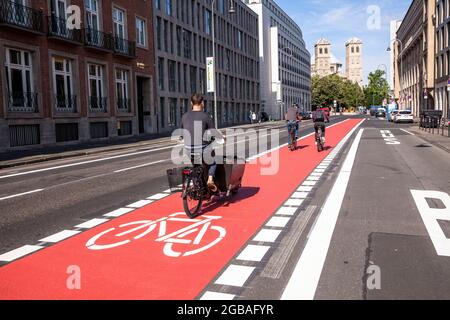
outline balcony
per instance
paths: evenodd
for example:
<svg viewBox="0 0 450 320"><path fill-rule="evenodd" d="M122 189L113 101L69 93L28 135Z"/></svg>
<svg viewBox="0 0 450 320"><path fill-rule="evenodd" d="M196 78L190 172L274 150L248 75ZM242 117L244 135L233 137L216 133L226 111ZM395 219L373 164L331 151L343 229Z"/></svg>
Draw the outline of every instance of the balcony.
<svg viewBox="0 0 450 320"><path fill-rule="evenodd" d="M39 112L38 103L38 94L33 92L13 92L8 94L8 112L18 112L35 113Z"/></svg>
<svg viewBox="0 0 450 320"><path fill-rule="evenodd" d="M0 0L0 25L4 25L11 26L39 33L43 33L43 15L42 11L36 10L32 8L18 4L12 1Z"/></svg>
<svg viewBox="0 0 450 320"><path fill-rule="evenodd" d="M111 35L91 28L86 28L84 34L84 42L86 46L106 51L113 51L113 43Z"/></svg>
<svg viewBox="0 0 450 320"><path fill-rule="evenodd" d="M90 96L89 99L89 108L91 112L98 113L106 113L107 111L107 99L106 97L102 97Z"/></svg>
<svg viewBox="0 0 450 320"><path fill-rule="evenodd" d="M55 108L57 112L76 113L77 111L77 96L75 95L55 95L54 98L55 104Z"/></svg>
<svg viewBox="0 0 450 320"><path fill-rule="evenodd" d="M133 41L129 41L125 39L118 37L114 36L113 38L114 44L114 53L125 56L134 58L136 55L136 43Z"/></svg>
<svg viewBox="0 0 450 320"><path fill-rule="evenodd" d="M127 113L131 112L131 99L117 98L117 107L119 112L122 112Z"/></svg>
<svg viewBox="0 0 450 320"><path fill-rule="evenodd" d="M48 17L48 33L49 37L52 37L61 39L76 43L83 43L82 33L80 29L75 29L71 30L67 28L67 20L63 18L58 17L54 15Z"/></svg>

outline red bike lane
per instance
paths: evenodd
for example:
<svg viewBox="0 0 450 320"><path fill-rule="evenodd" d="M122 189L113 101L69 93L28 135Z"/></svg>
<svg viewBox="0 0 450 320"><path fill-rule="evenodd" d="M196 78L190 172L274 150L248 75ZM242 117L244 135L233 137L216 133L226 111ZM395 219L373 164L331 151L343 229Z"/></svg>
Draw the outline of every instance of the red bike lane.
<svg viewBox="0 0 450 320"><path fill-rule="evenodd" d="M207 206L203 215L215 217L210 226L200 224L196 233L190 233L188 229L169 239L160 238L188 226L194 222L187 223L185 214L174 217L176 221L166 221L161 224L144 226L145 222L161 219L184 211L179 193L175 194L94 228L0 268L0 299L151 299L192 300L202 291L252 237L309 174L361 120L352 119L327 129L327 145L333 147L319 154L314 144L314 136L299 141L300 150L291 153L287 148L280 149L280 164L278 174L270 176L261 175L261 164L247 165L242 189L230 203L217 202ZM66 283L72 279L67 270L72 266L79 267L81 288L73 290ZM189 255L192 251L214 241L218 242L204 251ZM143 228L127 235L115 236L121 233L143 225ZM187 240L195 241L201 239L200 245L182 243ZM102 246L116 244L106 249ZM128 226L119 226L136 222ZM154 241L159 238L164 241Z"/></svg>

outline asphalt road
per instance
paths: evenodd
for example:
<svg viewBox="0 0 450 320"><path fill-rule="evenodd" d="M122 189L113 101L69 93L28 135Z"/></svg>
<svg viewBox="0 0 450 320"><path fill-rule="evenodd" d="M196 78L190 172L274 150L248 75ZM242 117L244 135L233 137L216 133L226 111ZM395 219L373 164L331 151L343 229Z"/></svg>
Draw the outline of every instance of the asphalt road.
<svg viewBox="0 0 450 320"><path fill-rule="evenodd" d="M225 215L227 241L223 248L198 259L185 266L214 265L219 271L203 270L210 273L196 292L196 279L183 279L192 285L192 291L187 283L180 289L180 297L153 284L158 277L148 280L163 297L230 298L247 300L290 299L450 299L450 187L450 154L425 142L408 131L409 125L400 125L364 116L357 116L346 122L349 117L334 117L332 123L339 123L332 133L342 135L323 156L316 154L311 138L300 142L301 149L294 154L283 153L282 163L289 163L293 181L289 181L289 174L285 168L272 180L300 187L270 185L269 181L250 171L247 182L254 187L259 180L265 190L247 188L235 202L207 213ZM141 150L130 150L51 162L0 171L0 254L56 233L167 189L165 171L173 166L170 161L170 146L168 142ZM148 262L161 273L160 278L177 283L176 270L184 271L181 260L179 267L172 261L168 264L152 250L143 256L137 245L130 251L116 251L116 255L104 257L116 259L119 267L122 260L138 261L144 268ZM5 266L5 274L14 275L48 256L85 246L86 240L81 236L46 253L45 248L41 256ZM147 217L162 208L178 210L168 200L147 210L138 210L134 218ZM284 204L277 197L277 186L281 192L294 192ZM301 129L302 137L312 132L312 124L305 122ZM279 140L272 148L287 142L285 129ZM8 198L17 194L40 189L44 191ZM246 221L244 216L252 216L261 222ZM250 240L247 235L237 240L239 233L250 233ZM111 285L108 275L104 275L105 285ZM135 288L148 291L143 283ZM270 219L258 217L258 210ZM265 204L272 209L264 214ZM257 197L271 192L273 196ZM175 268L171 274L165 268ZM0 282L0 288L8 285ZM243 211L235 212L233 207Z"/></svg>

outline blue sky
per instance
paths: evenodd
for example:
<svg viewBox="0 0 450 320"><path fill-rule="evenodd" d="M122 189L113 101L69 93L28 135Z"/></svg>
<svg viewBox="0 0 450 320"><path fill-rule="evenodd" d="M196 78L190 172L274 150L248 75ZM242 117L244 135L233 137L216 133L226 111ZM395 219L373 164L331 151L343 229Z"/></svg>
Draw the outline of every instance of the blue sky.
<svg viewBox="0 0 450 320"><path fill-rule="evenodd" d="M364 65L365 83L369 73L374 70L382 63L389 67L390 55L386 51L390 41L390 21L404 18L412 0L287 0L275 0L279 6L291 16L301 28L309 51L314 55L314 44L321 37L327 38L332 44L332 53L345 65L345 42L352 37L358 37L364 41ZM367 22L372 21L373 11L367 12L371 6L377 6L380 11L380 28L369 28Z"/></svg>

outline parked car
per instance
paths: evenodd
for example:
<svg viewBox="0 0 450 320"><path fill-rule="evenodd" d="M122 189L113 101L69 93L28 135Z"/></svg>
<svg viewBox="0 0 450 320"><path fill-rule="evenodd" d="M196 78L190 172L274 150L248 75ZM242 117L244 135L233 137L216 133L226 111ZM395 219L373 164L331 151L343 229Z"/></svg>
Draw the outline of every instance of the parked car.
<svg viewBox="0 0 450 320"><path fill-rule="evenodd" d="M376 118L386 118L386 110L383 108L378 108L375 115Z"/></svg>
<svg viewBox="0 0 450 320"><path fill-rule="evenodd" d="M396 115L398 114L398 110L395 110L391 111L389 119L390 122L395 122Z"/></svg>
<svg viewBox="0 0 450 320"><path fill-rule="evenodd" d="M405 122L410 123L414 123L414 118L411 110L399 110L397 114L394 121L396 123Z"/></svg>

